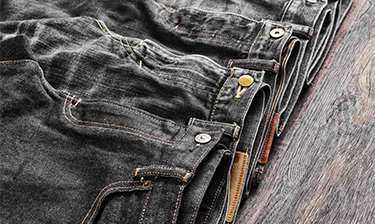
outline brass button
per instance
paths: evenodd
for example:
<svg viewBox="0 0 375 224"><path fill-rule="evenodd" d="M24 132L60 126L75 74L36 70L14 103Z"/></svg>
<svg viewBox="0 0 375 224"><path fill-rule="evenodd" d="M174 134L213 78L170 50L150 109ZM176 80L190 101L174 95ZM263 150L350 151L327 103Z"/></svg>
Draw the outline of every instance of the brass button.
<svg viewBox="0 0 375 224"><path fill-rule="evenodd" d="M279 28L274 28L276 29L272 29L270 33L271 37L275 38L279 38L283 36L285 32L283 29Z"/></svg>
<svg viewBox="0 0 375 224"><path fill-rule="evenodd" d="M198 143L204 144L205 143L209 143L207 142L211 141L211 136L207 134L199 134L195 137L195 141Z"/></svg>
<svg viewBox="0 0 375 224"><path fill-rule="evenodd" d="M241 76L238 80L239 84L243 87L249 87L254 81L254 79L249 75L245 75Z"/></svg>

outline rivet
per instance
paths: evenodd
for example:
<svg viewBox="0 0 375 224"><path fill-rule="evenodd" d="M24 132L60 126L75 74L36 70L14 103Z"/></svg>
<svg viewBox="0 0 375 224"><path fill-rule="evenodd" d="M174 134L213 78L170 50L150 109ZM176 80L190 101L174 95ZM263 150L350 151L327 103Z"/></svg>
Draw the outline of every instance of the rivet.
<svg viewBox="0 0 375 224"><path fill-rule="evenodd" d="M279 38L283 36L285 32L283 29L279 28L274 28L276 29L272 29L270 32L271 37L275 38Z"/></svg>
<svg viewBox="0 0 375 224"><path fill-rule="evenodd" d="M207 143L210 141L211 141L211 136L208 134L199 134L195 137L195 141L202 144Z"/></svg>
<svg viewBox="0 0 375 224"><path fill-rule="evenodd" d="M238 80L239 84L243 87L248 87L253 84L254 80L250 75L245 75L241 76Z"/></svg>

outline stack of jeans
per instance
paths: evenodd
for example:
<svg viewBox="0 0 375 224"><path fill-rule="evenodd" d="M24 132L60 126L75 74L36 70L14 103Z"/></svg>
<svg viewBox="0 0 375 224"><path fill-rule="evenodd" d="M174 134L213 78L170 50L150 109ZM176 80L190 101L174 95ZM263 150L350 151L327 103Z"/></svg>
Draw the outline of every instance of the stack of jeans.
<svg viewBox="0 0 375 224"><path fill-rule="evenodd" d="M20 6L22 1L12 1L1 10L0 33L0 199L0 223L234 223L241 200L251 195L249 191L259 183L274 137L281 134L303 88L311 83L325 59L338 28L351 5L351 0L203 1L174 1L156 0L110 1L98 0L77 4L66 1L43 2ZM44 6L54 11L42 10Z"/></svg>

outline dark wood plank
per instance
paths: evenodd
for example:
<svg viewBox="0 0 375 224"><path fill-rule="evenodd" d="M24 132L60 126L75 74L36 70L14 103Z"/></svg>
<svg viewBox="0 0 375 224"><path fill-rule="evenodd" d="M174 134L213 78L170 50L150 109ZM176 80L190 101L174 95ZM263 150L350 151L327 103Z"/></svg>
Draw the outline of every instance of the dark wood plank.
<svg viewBox="0 0 375 224"><path fill-rule="evenodd" d="M274 142L264 178L260 185L253 193L251 197L244 201L237 217L237 223L375 223L375 60L375 10L374 1L364 0L357 0L341 26L331 51L321 71L311 87L305 90L283 135Z"/></svg>

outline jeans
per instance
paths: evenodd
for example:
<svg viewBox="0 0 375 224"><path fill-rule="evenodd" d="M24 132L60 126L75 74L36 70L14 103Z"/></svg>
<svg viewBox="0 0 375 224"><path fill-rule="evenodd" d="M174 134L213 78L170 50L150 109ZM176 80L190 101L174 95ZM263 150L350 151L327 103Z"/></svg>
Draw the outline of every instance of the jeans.
<svg viewBox="0 0 375 224"><path fill-rule="evenodd" d="M310 84L328 51L336 31L350 5L348 1L317 2L307 1L240 3L244 5L214 5L201 1L129 1L125 3L120 1L76 17L25 18L9 15L14 21L0 21L0 70L1 158L1 201L0 223L233 223L241 200L250 194L251 187L259 182L275 134L281 133L304 85Z"/></svg>

